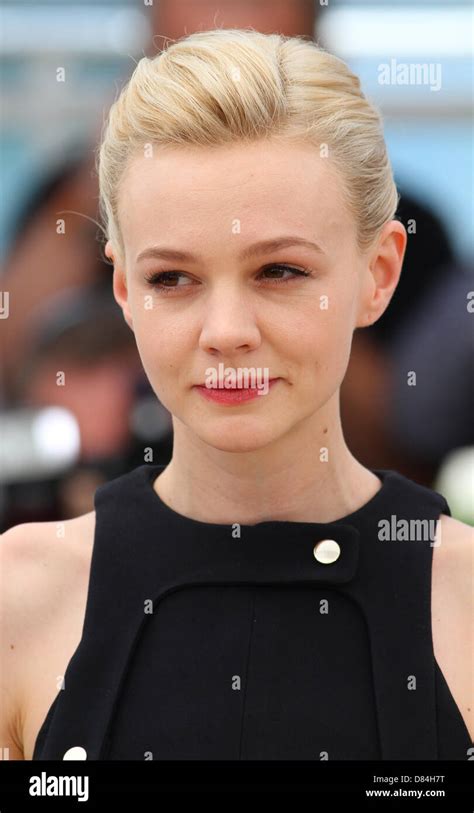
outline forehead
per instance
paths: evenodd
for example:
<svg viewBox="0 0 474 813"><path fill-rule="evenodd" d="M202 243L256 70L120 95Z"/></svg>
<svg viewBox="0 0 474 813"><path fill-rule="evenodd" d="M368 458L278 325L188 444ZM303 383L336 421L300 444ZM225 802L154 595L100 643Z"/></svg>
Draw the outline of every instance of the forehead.
<svg viewBox="0 0 474 813"><path fill-rule="evenodd" d="M354 225L344 202L342 182L328 158L320 157L318 149L310 145L258 142L250 144L234 144L221 147L154 147L151 157L140 153L133 157L122 180L119 197L119 217L127 258L133 260L140 251L158 238L166 236L166 242L203 253L203 238L211 252L213 243L221 242L237 231L243 238L259 239L289 232L320 241L328 250L341 239L341 228L347 233L353 230Z"/></svg>

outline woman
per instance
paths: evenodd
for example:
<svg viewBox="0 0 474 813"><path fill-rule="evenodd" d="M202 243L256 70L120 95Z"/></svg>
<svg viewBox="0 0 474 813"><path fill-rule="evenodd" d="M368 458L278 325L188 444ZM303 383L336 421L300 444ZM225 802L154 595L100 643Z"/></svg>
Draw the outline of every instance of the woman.
<svg viewBox="0 0 474 813"><path fill-rule="evenodd" d="M378 116L345 63L308 41L246 30L214 30L185 37L152 59L143 58L111 110L97 158L108 254L114 266L113 292L134 335L142 363L156 395L174 417L173 458L167 466L153 465L144 449L144 465L97 489L94 512L65 523L69 549L44 526L17 526L4 546L6 562L27 557L24 594L38 596L22 615L41 605L42 672L33 702L32 676L10 702L10 720L17 719L22 697L28 701L22 753L32 759L467 759L474 731L469 677L471 528L453 519L444 497L388 469L366 470L346 447L339 412L339 391L348 363L353 332L378 320L388 306L400 276L407 235L394 216L398 198ZM46 624L53 623L57 634L45 660ZM57 622L45 595L44 580L61 611ZM38 537L49 577L29 562L38 557ZM11 680L20 673L19 659L10 667ZM11 621L10 642L21 624ZM65 677L52 687L52 675Z"/></svg>

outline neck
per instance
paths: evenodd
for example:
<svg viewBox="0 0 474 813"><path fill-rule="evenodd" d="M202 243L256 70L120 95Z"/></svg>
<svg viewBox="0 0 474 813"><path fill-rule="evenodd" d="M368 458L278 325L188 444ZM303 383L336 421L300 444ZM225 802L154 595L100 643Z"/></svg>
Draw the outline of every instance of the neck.
<svg viewBox="0 0 474 813"><path fill-rule="evenodd" d="M164 471L155 481L154 488L162 500L176 512L199 521L223 524L237 523L250 525L269 520L328 523L348 515L369 501L380 488L380 480L353 457L344 440L337 401L337 410L330 421L328 416L313 416L293 429L291 433L262 449L241 453L221 451L204 443L182 423L174 420L174 438L172 459Z"/></svg>

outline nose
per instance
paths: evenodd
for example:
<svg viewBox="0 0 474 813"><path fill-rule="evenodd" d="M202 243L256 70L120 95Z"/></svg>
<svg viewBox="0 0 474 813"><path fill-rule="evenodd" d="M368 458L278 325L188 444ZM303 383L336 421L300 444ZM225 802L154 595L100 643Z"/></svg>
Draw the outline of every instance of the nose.
<svg viewBox="0 0 474 813"><path fill-rule="evenodd" d="M215 291L206 303L206 308L199 340L200 348L207 352L215 355L219 354L228 357L238 352L247 352L258 348L261 342L261 336L253 312L245 298L234 286L227 285Z"/></svg>

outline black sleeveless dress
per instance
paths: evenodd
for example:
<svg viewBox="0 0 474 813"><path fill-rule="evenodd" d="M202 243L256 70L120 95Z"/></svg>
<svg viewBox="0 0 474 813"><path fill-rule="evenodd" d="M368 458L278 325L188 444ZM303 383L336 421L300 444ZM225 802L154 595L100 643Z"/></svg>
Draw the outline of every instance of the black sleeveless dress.
<svg viewBox="0 0 474 813"><path fill-rule="evenodd" d="M152 484L165 465L143 465L99 487L95 494L96 528L82 638L68 665L62 686L36 738L33 759L144 760L466 760L473 742L434 656L431 621L431 571L436 519L451 512L444 497L391 470L373 470L383 485L371 500L354 513L330 523L267 521L248 526L207 524L178 514L159 498Z"/></svg>

